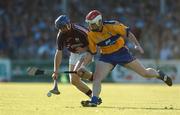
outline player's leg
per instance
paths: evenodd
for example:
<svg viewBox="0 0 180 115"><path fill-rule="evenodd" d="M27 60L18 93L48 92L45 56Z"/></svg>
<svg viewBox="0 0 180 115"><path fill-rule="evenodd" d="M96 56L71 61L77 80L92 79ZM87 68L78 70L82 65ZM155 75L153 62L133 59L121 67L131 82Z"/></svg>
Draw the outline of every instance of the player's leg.
<svg viewBox="0 0 180 115"><path fill-rule="evenodd" d="M91 97L92 95L92 91L87 85L85 82L83 82L77 74L69 74L70 78L70 83L72 84L78 89L82 92L86 94L87 96ZM74 70L75 65L71 65L70 63L69 68L69 70L72 71Z"/></svg>
<svg viewBox="0 0 180 115"><path fill-rule="evenodd" d="M161 71L156 71L155 69L151 68L145 68L144 65L142 65L138 59L136 59L131 62L125 65L125 67L130 69L134 71L140 75L146 78L157 78L162 80L169 86L173 85L172 84L172 82L171 78L166 75Z"/></svg>
<svg viewBox="0 0 180 115"><path fill-rule="evenodd" d="M92 72L89 71L85 68L80 68L77 72L78 76L83 79L91 81L93 81L93 76Z"/></svg>
<svg viewBox="0 0 180 115"><path fill-rule="evenodd" d="M92 93L92 91L80 78L77 74L69 74L70 80L71 83L78 89L82 92L86 94L87 96L91 97ZM72 71L73 71L77 62L81 59L82 55L77 54L73 53L71 53L69 60L69 70Z"/></svg>
<svg viewBox="0 0 180 115"><path fill-rule="evenodd" d="M151 68L147 68L147 69L142 65L138 59L135 59L135 60L125 65L125 67L130 69L134 71L140 75L146 78L149 78L158 77L159 75L157 71Z"/></svg>
<svg viewBox="0 0 180 115"><path fill-rule="evenodd" d="M81 102L82 106L87 107L92 107L97 106L98 102L100 98L99 97L101 90L101 82L108 74L112 69L114 66L112 64L103 62L101 61L97 61L96 63L96 67L95 72L93 76L93 95L91 99L92 100L87 103L82 103Z"/></svg>
<svg viewBox="0 0 180 115"><path fill-rule="evenodd" d="M93 78L93 96L95 96L99 97L99 95L101 91L101 82L108 74L112 69L114 66L112 64L101 61L97 61L96 63L96 67L95 72Z"/></svg>
<svg viewBox="0 0 180 115"><path fill-rule="evenodd" d="M83 55L81 58L76 64L73 71L77 71L77 74L80 78L91 81L93 80L93 76L92 72L91 72L85 68L83 67L82 69L81 65L84 61L88 62L84 59ZM81 68L80 69L80 67L81 67Z"/></svg>

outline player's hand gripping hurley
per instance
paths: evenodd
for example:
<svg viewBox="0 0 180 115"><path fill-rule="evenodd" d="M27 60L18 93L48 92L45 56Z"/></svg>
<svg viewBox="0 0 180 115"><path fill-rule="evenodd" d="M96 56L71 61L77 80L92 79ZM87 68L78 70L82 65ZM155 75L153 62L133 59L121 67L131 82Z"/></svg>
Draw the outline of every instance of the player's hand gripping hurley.
<svg viewBox="0 0 180 115"><path fill-rule="evenodd" d="M50 90L47 94L48 97L50 97L52 93L53 94L59 95L60 93L58 89L58 74L60 73L54 73L52 72L54 71L42 69L35 67L28 67L27 70L28 75L34 76L41 75L48 75L52 74L53 73L52 77L53 77L54 81L54 84L52 90ZM75 71L62 71L64 72L60 72L63 73L78 73Z"/></svg>

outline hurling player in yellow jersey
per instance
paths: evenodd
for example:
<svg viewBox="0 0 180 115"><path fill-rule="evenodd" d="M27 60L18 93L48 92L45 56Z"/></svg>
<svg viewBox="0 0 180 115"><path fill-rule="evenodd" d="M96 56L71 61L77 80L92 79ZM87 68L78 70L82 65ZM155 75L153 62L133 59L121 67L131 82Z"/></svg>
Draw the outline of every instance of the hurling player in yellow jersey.
<svg viewBox="0 0 180 115"><path fill-rule="evenodd" d="M85 101L81 102L82 106L89 107L95 107L98 105L98 101L101 90L101 82L107 75L117 64L129 69L130 69L137 73L143 77L148 78L156 78L161 80L165 82L168 86L172 86L172 82L171 78L164 74L162 71L156 70L152 68L146 68L141 64L139 60L134 57L129 51L129 50L125 44L125 40L128 39L134 44L135 48L136 49L140 51L140 53L144 53L144 50L136 39L136 37L130 31L128 27L116 21L102 21L102 16L100 12L96 10L92 10L94 11L89 12L86 17L86 21L88 25L90 32L88 33L89 45L89 49L92 54L96 54L97 50L97 46L98 47L100 51L100 55L99 59L96 63L96 67L95 72L93 76L93 95L90 101Z"/></svg>

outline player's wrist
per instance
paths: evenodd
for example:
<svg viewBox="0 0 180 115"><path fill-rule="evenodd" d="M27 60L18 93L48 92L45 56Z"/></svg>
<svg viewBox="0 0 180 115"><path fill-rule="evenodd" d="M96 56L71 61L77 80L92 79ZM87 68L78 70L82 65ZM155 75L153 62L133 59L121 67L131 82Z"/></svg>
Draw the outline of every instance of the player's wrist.
<svg viewBox="0 0 180 115"><path fill-rule="evenodd" d="M53 74L58 74L58 71L53 71Z"/></svg>

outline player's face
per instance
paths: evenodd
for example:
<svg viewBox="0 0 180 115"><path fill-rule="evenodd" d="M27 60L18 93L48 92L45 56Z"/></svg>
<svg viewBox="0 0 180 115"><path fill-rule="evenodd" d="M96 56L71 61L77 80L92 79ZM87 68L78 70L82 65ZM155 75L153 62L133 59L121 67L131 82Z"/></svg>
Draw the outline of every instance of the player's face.
<svg viewBox="0 0 180 115"><path fill-rule="evenodd" d="M61 32L66 32L70 30L71 28L71 24L68 24L64 25L64 26L60 28Z"/></svg>
<svg viewBox="0 0 180 115"><path fill-rule="evenodd" d="M102 22L98 22L100 23L88 23L89 28L92 32L93 31L97 32L102 30Z"/></svg>

